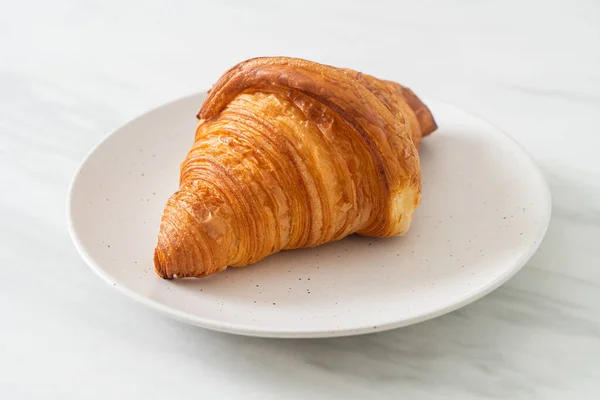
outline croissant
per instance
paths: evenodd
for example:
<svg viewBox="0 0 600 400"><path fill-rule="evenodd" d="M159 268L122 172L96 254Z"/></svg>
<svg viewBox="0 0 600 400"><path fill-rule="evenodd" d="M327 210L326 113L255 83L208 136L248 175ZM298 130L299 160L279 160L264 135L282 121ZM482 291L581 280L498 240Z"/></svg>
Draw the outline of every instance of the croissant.
<svg viewBox="0 0 600 400"><path fill-rule="evenodd" d="M231 267L241 267L254 263L280 250L310 247L341 239L350 234L384 237L402 234L408 230L421 193L421 171L417 149L422 138L437 128L431 112L408 88L358 72L288 57L268 57L247 60L228 70L211 89L199 113L194 145L180 168L180 187L166 203L154 256L156 273L162 278L204 277Z"/></svg>

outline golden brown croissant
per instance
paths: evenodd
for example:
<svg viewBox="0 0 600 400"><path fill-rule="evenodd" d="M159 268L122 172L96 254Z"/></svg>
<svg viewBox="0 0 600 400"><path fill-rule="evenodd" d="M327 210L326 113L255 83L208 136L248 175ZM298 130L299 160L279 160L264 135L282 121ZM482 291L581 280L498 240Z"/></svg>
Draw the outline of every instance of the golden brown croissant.
<svg viewBox="0 0 600 400"><path fill-rule="evenodd" d="M407 231L420 200L421 172L417 150L421 138L435 130L436 125L430 111L408 88L348 69L341 69L295 58L275 57L246 60L227 71L212 88L198 115L199 121L193 146L181 167L180 189L168 200L161 223L154 261L157 274L164 278L204 277L232 266L240 268L281 250L315 246L342 238L353 233L381 237L401 234Z"/></svg>

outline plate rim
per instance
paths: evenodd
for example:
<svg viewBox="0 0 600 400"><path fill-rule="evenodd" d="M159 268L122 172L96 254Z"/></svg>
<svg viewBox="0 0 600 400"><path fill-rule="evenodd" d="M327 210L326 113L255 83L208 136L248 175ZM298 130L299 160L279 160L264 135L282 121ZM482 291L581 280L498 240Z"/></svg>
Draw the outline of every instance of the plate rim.
<svg viewBox="0 0 600 400"><path fill-rule="evenodd" d="M526 159L543 187L545 212L544 219L539 226L536 239L524 255L501 275L491 282L482 290L468 293L459 300L448 305L401 320L388 322L375 326L364 326L331 330L315 329L302 330L281 328L257 328L253 325L241 323L231 323L195 315L175 309L163 303L139 294L126 286L113 281L93 259L89 254L74 225L73 210L73 192L83 169L89 160L106 141L118 132L139 119L160 109L171 106L175 103L208 94L207 91L199 91L167 101L137 115L110 132L89 151L79 165L70 183L67 194L66 213L68 230L76 250L90 269L103 280L121 293L144 305L179 321L210 330L238 335L271 338L319 338L352 336L384 331L400 328L429 320L457 310L480 299L500 287L522 269L539 248L546 234L552 214L552 196L547 182L541 170L530 153L510 135L501 128L475 113L429 96L423 96L424 103L438 103L475 118L502 134Z"/></svg>

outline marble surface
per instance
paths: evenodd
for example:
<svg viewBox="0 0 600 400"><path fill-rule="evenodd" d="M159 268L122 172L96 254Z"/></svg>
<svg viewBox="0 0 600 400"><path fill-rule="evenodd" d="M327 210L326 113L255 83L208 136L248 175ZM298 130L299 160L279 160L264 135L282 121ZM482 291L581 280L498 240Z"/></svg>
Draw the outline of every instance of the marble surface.
<svg viewBox="0 0 600 400"><path fill-rule="evenodd" d="M474 399L479 398L539 399L600 398L600 136L597 119L600 114L600 3L593 1L553 2L535 1L475 2L471 1L375 2L342 1L284 2L266 1L180 2L162 1L116 2L98 1L28 1L4 3L0 15L0 261L0 399L211 398L235 399L380 398ZM117 293L88 270L71 243L65 222L65 199L70 179L86 153L109 132L152 106L209 87L224 69L245 58L281 53L363 70L408 84L413 90L456 104L504 128L530 152L542 168L553 194L553 214L546 240L526 267L505 285L476 303L443 317L402 329L359 337L321 340L274 340L247 338L206 331L169 320Z"/></svg>

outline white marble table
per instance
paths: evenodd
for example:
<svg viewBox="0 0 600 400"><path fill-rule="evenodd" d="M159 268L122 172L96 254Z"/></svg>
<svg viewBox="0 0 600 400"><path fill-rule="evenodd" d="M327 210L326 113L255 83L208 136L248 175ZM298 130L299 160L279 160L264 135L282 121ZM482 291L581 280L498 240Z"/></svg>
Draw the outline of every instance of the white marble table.
<svg viewBox="0 0 600 400"><path fill-rule="evenodd" d="M362 7L358 1L281 3L273 1L175 2L168 1L124 2L89 1L51 2L5 2L0 13L0 281L0 399L158 399L195 398L210 399L403 398L452 399L499 398L516 399L600 399L600 2L576 1L556 5L546 1L454 2L392 2ZM484 299L449 315L407 328L360 337L322 340L266 340L215 333L173 322L115 292L86 268L70 241L65 222L65 198L70 179L85 154L110 131L149 108L210 86L223 70L246 57L284 54L355 68L403 82L415 90L461 106L504 128L531 152L544 171L554 196L553 216L546 239L536 255L516 277Z"/></svg>

